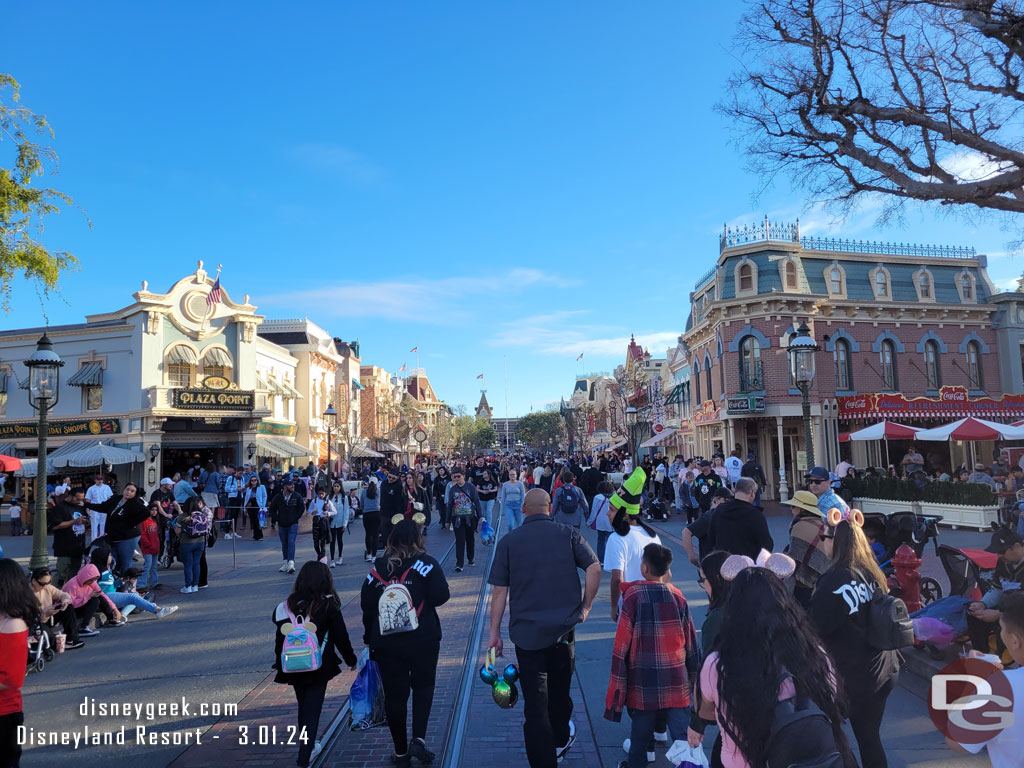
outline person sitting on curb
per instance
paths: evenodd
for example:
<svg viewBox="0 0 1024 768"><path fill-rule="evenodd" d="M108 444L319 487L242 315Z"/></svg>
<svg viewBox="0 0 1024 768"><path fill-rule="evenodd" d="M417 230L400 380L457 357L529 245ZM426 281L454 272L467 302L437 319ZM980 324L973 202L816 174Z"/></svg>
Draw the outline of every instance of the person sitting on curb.
<svg viewBox="0 0 1024 768"><path fill-rule="evenodd" d="M60 624L66 637L66 649L76 649L85 646L79 636L78 618L73 607L71 595L60 590L51 583L52 577L49 568L37 568L32 571L30 584L32 591L39 603L42 621L46 622L52 618Z"/></svg>
<svg viewBox="0 0 1024 768"><path fill-rule="evenodd" d="M136 588L137 580L141 573L138 568L130 568L122 575L120 591L111 592L106 596L125 614L129 613L132 606L139 608L153 614L159 619L165 618L178 610L178 605L166 606L162 607L146 599L137 593Z"/></svg>

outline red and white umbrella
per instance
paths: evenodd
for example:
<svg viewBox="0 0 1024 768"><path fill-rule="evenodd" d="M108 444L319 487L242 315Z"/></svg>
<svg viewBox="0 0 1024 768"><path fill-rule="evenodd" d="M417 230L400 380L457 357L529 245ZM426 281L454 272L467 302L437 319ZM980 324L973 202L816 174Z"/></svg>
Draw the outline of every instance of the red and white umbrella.
<svg viewBox="0 0 1024 768"><path fill-rule="evenodd" d="M968 417L942 426L917 432L914 440L937 441L961 441L965 442L989 440L1024 440L1024 426L1017 426L993 422L972 417Z"/></svg>
<svg viewBox="0 0 1024 768"><path fill-rule="evenodd" d="M22 468L22 461L16 457L0 454L0 472L12 472Z"/></svg>
<svg viewBox="0 0 1024 768"><path fill-rule="evenodd" d="M914 438L923 429L884 420L876 424L857 430L849 432L847 439L852 441L857 440L900 439L905 440Z"/></svg>

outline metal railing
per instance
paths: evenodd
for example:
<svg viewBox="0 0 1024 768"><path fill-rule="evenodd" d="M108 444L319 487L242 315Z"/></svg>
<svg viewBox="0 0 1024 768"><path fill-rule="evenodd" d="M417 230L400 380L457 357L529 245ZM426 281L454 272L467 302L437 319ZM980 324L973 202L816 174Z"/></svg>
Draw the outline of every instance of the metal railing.
<svg viewBox="0 0 1024 768"><path fill-rule="evenodd" d="M697 280L694 285L694 291L698 290L713 279L715 275L717 267L712 267L711 269Z"/></svg>
<svg viewBox="0 0 1024 768"><path fill-rule="evenodd" d="M740 372L740 392L743 393L754 391L758 391L764 389L763 369L761 362L755 362L753 366L747 365L741 365Z"/></svg>

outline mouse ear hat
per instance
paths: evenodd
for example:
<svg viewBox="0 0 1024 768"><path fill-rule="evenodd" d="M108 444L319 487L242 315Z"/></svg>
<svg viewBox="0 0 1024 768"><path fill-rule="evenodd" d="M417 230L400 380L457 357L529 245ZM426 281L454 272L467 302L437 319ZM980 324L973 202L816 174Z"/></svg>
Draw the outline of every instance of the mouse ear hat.
<svg viewBox="0 0 1024 768"><path fill-rule="evenodd" d="M647 476L643 469L638 467L622 484L610 499L610 505L618 509L625 509L626 513L632 515L639 515L641 495L646 482Z"/></svg>

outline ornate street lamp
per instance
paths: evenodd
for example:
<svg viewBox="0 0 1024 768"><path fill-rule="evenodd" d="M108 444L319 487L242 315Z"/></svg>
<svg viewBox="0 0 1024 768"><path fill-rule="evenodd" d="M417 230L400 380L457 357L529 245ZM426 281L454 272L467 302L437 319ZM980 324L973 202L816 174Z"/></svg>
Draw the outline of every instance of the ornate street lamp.
<svg viewBox="0 0 1024 768"><path fill-rule="evenodd" d="M800 391L802 396L802 411L804 426L808 470L815 465L814 451L809 396L815 373L815 353L820 349L811 335L807 323L803 322L794 336L791 336L787 352L790 356L792 376L794 383Z"/></svg>
<svg viewBox="0 0 1024 768"><path fill-rule="evenodd" d="M258 448L255 444L251 442L246 447L248 458L251 461L257 452Z"/></svg>
<svg viewBox="0 0 1024 768"><path fill-rule="evenodd" d="M331 445L332 431L337 415L337 413L332 404L329 404L327 408L323 413L323 417L327 431L327 472L328 480L331 480Z"/></svg>
<svg viewBox="0 0 1024 768"><path fill-rule="evenodd" d="M639 410L632 406L625 408L625 418L630 438L630 451L633 467L636 468L637 463L636 429L639 416Z"/></svg>
<svg viewBox="0 0 1024 768"><path fill-rule="evenodd" d="M37 350L24 364L29 370L29 403L39 413L38 426L38 448L32 552L29 565L31 569L48 568L46 512L46 472L48 425L48 411L56 406L59 398L59 374L64 362L53 350L51 342L45 332L37 343Z"/></svg>
<svg viewBox="0 0 1024 768"><path fill-rule="evenodd" d="M150 446L149 452L151 460L151 464L155 463L161 451L161 446L158 444L154 444Z"/></svg>

